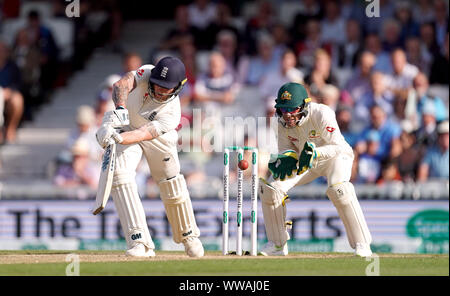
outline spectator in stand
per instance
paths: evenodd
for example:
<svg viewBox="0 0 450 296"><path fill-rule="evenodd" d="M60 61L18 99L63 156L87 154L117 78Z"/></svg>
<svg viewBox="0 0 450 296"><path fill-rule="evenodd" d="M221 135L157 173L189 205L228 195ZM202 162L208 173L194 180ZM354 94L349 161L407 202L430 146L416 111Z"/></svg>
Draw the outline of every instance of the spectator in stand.
<svg viewBox="0 0 450 296"><path fill-rule="evenodd" d="M298 57L300 66L307 69L309 71L313 68L313 64L315 52L320 48L324 48L327 52L331 53L331 45L323 43L321 39L321 31L320 23L317 19L312 19L307 22L306 27L306 36L304 40L300 41L295 44L295 52Z"/></svg>
<svg viewBox="0 0 450 296"><path fill-rule="evenodd" d="M382 72L373 72L370 77L370 90L354 101L354 117L357 122L361 123L366 121L369 116L369 112L370 108L374 105L379 105L384 111L389 119L393 114L393 108L394 96L391 91L387 88L385 76Z"/></svg>
<svg viewBox="0 0 450 296"><path fill-rule="evenodd" d="M380 71L384 73L389 73L392 69L391 65L391 61L389 53L388 53L382 49L381 41L378 35L372 34L368 34L365 40L365 50L370 52L375 55L376 59L376 62L374 66L373 70Z"/></svg>
<svg viewBox="0 0 450 296"><path fill-rule="evenodd" d="M392 52L395 49L402 46L403 45L400 38L401 28L399 22L394 19L388 19L383 23L382 40L382 45L384 50L388 52Z"/></svg>
<svg viewBox="0 0 450 296"><path fill-rule="evenodd" d="M196 79L197 73L196 52L196 48L192 37L187 36L183 38L184 41L180 43L179 51L180 55L180 58L183 62L185 66L187 82L184 86L182 90L179 95L182 109L182 116L186 115L191 112L190 108L190 104L193 98L193 89Z"/></svg>
<svg viewBox="0 0 450 296"><path fill-rule="evenodd" d="M310 20L319 20L323 18L323 12L319 3L315 0L305 0L300 2L300 10L296 15L293 21L292 26L290 30L292 38L292 44L296 44L304 40L307 34L306 29L307 25Z"/></svg>
<svg viewBox="0 0 450 296"><path fill-rule="evenodd" d="M102 151L101 147L97 144L95 133L97 129L96 122L95 113L94 109L90 106L86 105L82 105L77 109L76 120L76 127L71 130L68 138L65 145L66 150L70 150L75 143L78 139L83 138L86 142L88 146L89 150L89 157L91 161L99 163Z"/></svg>
<svg viewBox="0 0 450 296"><path fill-rule="evenodd" d="M280 60L275 58L274 51L274 43L273 38L269 35L264 34L259 37L258 42L258 56L252 57L242 58L239 63L238 70L239 81L245 84L252 85L256 85L260 83L263 76L273 71L277 71L279 68Z"/></svg>
<svg viewBox="0 0 450 296"><path fill-rule="evenodd" d="M370 131L375 130L379 132L380 138L380 144L376 154L381 160L388 158L393 158L398 156L401 151L401 145L399 139L401 132L401 127L396 123L388 119L385 112L383 108L377 105L373 105L370 110L370 122L368 126L364 129L360 135L356 145L356 151L360 154L365 152L367 147L366 142L365 142Z"/></svg>
<svg viewBox="0 0 450 296"><path fill-rule="evenodd" d="M432 1L426 0L417 0L413 8L413 19L419 23L421 25L425 23L433 21L434 17L434 12L433 5Z"/></svg>
<svg viewBox="0 0 450 296"><path fill-rule="evenodd" d="M427 78L425 74L419 72L419 74L415 77L413 82L414 88L413 92L416 97L416 108L412 111L417 114L418 118L417 126L421 124L420 120L421 114L422 114L426 104L430 102L434 105L435 117L437 122L440 122L448 118L448 111L442 99L429 93L429 83Z"/></svg>
<svg viewBox="0 0 450 296"><path fill-rule="evenodd" d="M213 21L206 29L207 38L207 42L209 45L208 49L212 49L212 47L218 39L218 34L223 31L228 31L232 32L237 40L240 40L236 44L240 44L241 39L240 32L232 22L231 8L225 2L220 2L217 4L216 15Z"/></svg>
<svg viewBox="0 0 450 296"><path fill-rule="evenodd" d="M45 26L41 22L39 13L33 10L29 12L25 29L30 39L30 43L38 47L41 54L40 60L41 66L40 82L43 89L47 94L52 89L58 73L58 60L59 50L54 39L52 32Z"/></svg>
<svg viewBox="0 0 450 296"><path fill-rule="evenodd" d="M321 38L322 42L336 44L334 45L339 45L344 43L346 39L346 26L345 19L341 17L339 3L336 1L327 1L324 8L325 12L324 18L321 21Z"/></svg>
<svg viewBox="0 0 450 296"><path fill-rule="evenodd" d="M227 66L227 70L234 74L232 75L237 75L237 70L239 59L237 44L237 39L235 34L232 31L224 30L217 33L217 42L215 48L215 50L221 53L224 57L226 61Z"/></svg>
<svg viewBox="0 0 450 296"><path fill-rule="evenodd" d="M39 49L35 44L31 44L30 39L25 29L21 29L17 34L11 56L19 68L21 76L21 89L24 99L24 120L32 120L38 106L41 101L42 103L42 89L40 83L41 67L40 60L41 54Z"/></svg>
<svg viewBox="0 0 450 296"><path fill-rule="evenodd" d="M234 77L231 73L226 71L226 62L224 58L220 53L215 52L210 55L209 62L209 68L207 73L200 74L194 86L194 98L196 102L200 103L207 116L219 116L221 113L221 106L232 104L234 101L239 88Z"/></svg>
<svg viewBox="0 0 450 296"><path fill-rule="evenodd" d="M189 21L192 26L196 27L201 30L205 29L213 22L216 17L217 8L216 5L209 0L196 0L188 6L189 17Z"/></svg>
<svg viewBox="0 0 450 296"><path fill-rule="evenodd" d="M340 96L340 91L337 87L330 84L325 84L319 91L319 102L329 107L334 111L336 111L339 102Z"/></svg>
<svg viewBox="0 0 450 296"><path fill-rule="evenodd" d="M377 185L387 186L389 197L388 198L392 198L397 195L398 191L394 190L399 186L400 191L402 188L402 178L400 174L398 165L395 160L388 159L381 163L381 171L379 179L376 182ZM389 195L394 195L392 197Z"/></svg>
<svg viewBox="0 0 450 296"><path fill-rule="evenodd" d="M103 117L105 112L110 111L115 109L112 97L113 84L117 81L122 77L116 74L112 74L107 77L104 82L100 85L100 89L97 96L95 107L95 118L96 116L95 125L98 127L100 127Z"/></svg>
<svg viewBox="0 0 450 296"><path fill-rule="evenodd" d="M20 71L16 64L10 58L9 49L6 44L0 41L0 121L0 143L14 143L16 139L16 131L21 121L24 108L24 100L20 91L21 83L21 78ZM3 115L6 115L6 120L3 119Z"/></svg>
<svg viewBox="0 0 450 296"><path fill-rule="evenodd" d="M374 66L376 61L376 56L367 50L360 55L358 67L354 70L352 75L347 82L345 88L349 93L352 101L356 101L364 94L370 91L370 77Z"/></svg>
<svg viewBox="0 0 450 296"><path fill-rule="evenodd" d="M440 54L441 47L437 44L435 33L435 29L432 23L425 23L421 25L420 30L420 37L422 44L422 49L425 53L426 56L434 57Z"/></svg>
<svg viewBox="0 0 450 296"><path fill-rule="evenodd" d="M431 67L430 76L430 84L447 84L448 86L450 80L449 75L449 34L447 33L443 48L442 53L435 56Z"/></svg>
<svg viewBox="0 0 450 296"><path fill-rule="evenodd" d="M331 59L329 55L326 51L322 49L318 49L315 53L314 58L314 63L312 71L305 77L305 81L309 86L312 93L318 93L323 86L327 84L331 84L338 87L338 81L332 72L331 65Z"/></svg>
<svg viewBox="0 0 450 296"><path fill-rule="evenodd" d="M290 38L288 34L288 32L286 28L283 24L279 23L275 23L271 28L270 32L274 41L274 58L278 60L280 60L283 53L287 50Z"/></svg>
<svg viewBox="0 0 450 296"><path fill-rule="evenodd" d="M340 68L352 69L356 66L358 58L361 53L362 49L361 37L360 26L358 22L353 19L349 19L346 23L346 38L345 42L333 48L333 53L336 49L336 51L333 55L334 64Z"/></svg>
<svg viewBox="0 0 450 296"><path fill-rule="evenodd" d="M412 65L418 67L419 71L423 72L428 76L432 59L432 56L426 54L426 53L422 48L420 39L416 37L408 37L405 42L405 46L407 61Z"/></svg>
<svg viewBox="0 0 450 296"><path fill-rule="evenodd" d="M381 157L378 152L381 138L379 132L376 130L371 130L366 134L365 140L367 144L367 148L365 152L359 155L358 166L358 175L357 179L359 183L368 184L366 183L372 184L376 183L380 175L381 171Z"/></svg>
<svg viewBox="0 0 450 296"><path fill-rule="evenodd" d="M337 108L336 113L336 119L340 130L345 139L350 146L353 147L356 143L358 137L358 133L354 130L354 126L352 124L352 111L350 107L345 105L340 104Z"/></svg>
<svg viewBox="0 0 450 296"><path fill-rule="evenodd" d="M196 0L188 5L189 24L197 29L196 36L196 47L199 49L210 49L211 45L209 42L207 29L210 24L212 24L216 17L217 13L217 6L209 0Z"/></svg>
<svg viewBox="0 0 450 296"><path fill-rule="evenodd" d="M66 188L71 188L83 185L87 185L93 190L97 189L100 172L100 166L91 163L89 156L89 145L83 137L74 142L70 150L72 155L72 161L68 164L59 166L53 180L55 185Z"/></svg>
<svg viewBox="0 0 450 296"><path fill-rule="evenodd" d="M353 19L359 23L363 23L363 18L366 17L365 13L358 2L353 0L341 0L340 3L341 16L346 20L348 20Z"/></svg>
<svg viewBox="0 0 450 296"><path fill-rule="evenodd" d="M418 170L417 177L418 181L426 181L430 179L443 179L448 181L449 177L449 121L445 121L438 125L438 143L427 150L425 155L420 165Z"/></svg>
<svg viewBox="0 0 450 296"><path fill-rule="evenodd" d="M385 21L393 17L395 12L395 8L394 5L395 1L391 0L379 0L379 17L364 17L363 20L364 31L369 34L377 34L381 33L380 30L382 28ZM364 7L360 8L364 10Z"/></svg>
<svg viewBox="0 0 450 296"><path fill-rule="evenodd" d="M407 124L408 125L413 126L413 122L408 118L407 118L406 114L407 99L405 99L399 96L395 97L394 96L393 105L393 113L391 119L395 122L402 126L403 124Z"/></svg>
<svg viewBox="0 0 450 296"><path fill-rule="evenodd" d="M406 40L406 38L411 37L415 37L419 36L419 26L417 22L413 18L412 4L408 1L401 0L403 1L397 1L396 5L395 16L397 21L398 21L401 28L400 35L400 42L403 44Z"/></svg>
<svg viewBox="0 0 450 296"><path fill-rule="evenodd" d="M396 95L401 95L405 96L404 93L408 91L408 89L412 87L414 77L420 72L417 67L408 63L407 61L405 52L402 49L398 48L392 52L391 57L392 67L392 71L387 77L387 84L389 89Z"/></svg>
<svg viewBox="0 0 450 296"><path fill-rule="evenodd" d="M434 3L435 16L434 21L434 25L436 36L436 40L440 48L441 47L443 46L445 41L445 37L448 32L448 12L449 10L448 5L448 1L446 2L442 0L435 0Z"/></svg>
<svg viewBox="0 0 450 296"><path fill-rule="evenodd" d="M274 9L271 2L266 0L264 0L259 2L256 15L251 18L247 21L244 33L243 39L245 43L244 48L247 55L253 56L259 53L259 42L260 36L266 34L270 34L270 29L275 22L275 17Z"/></svg>
<svg viewBox="0 0 450 296"><path fill-rule="evenodd" d="M426 100L421 111L421 123L419 128L415 132L415 136L417 140L417 144L421 146L423 150L436 144L438 136L437 133L436 109L435 105L431 100Z"/></svg>
<svg viewBox="0 0 450 296"><path fill-rule="evenodd" d="M267 73L262 79L260 83L258 88L260 92L261 97L265 104L267 104L270 102L274 102L278 90L280 86L288 82L292 82L303 83L303 73L295 67L297 63L296 56L292 50L288 49L283 53L281 60L281 64L279 70Z"/></svg>
<svg viewBox="0 0 450 296"><path fill-rule="evenodd" d="M410 133L410 129L403 129L400 137L400 141L402 149L402 153L397 157L397 161L399 172L405 182L413 182L416 178L416 174L419 164L419 162L422 157L421 152L419 148L416 144L416 140L414 134Z"/></svg>
<svg viewBox="0 0 450 296"><path fill-rule="evenodd" d="M184 5L178 5L175 9L175 27L170 29L162 41L159 46L159 50L166 50L175 51L179 50L180 45L184 37L191 36L195 41L197 37L197 28L190 24L189 17L189 13L188 6Z"/></svg>

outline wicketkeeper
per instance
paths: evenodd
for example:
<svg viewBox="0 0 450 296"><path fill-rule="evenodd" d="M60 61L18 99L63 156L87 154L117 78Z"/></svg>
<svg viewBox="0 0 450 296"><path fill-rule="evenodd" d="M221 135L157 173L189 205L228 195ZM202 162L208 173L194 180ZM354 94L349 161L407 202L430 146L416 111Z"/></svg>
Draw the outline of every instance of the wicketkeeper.
<svg viewBox="0 0 450 296"><path fill-rule="evenodd" d="M117 142L117 159L111 192L121 223L128 247L126 254L130 256L145 257L155 256L154 250L155 246L150 235L144 210L138 192L135 177L137 166L143 153L148 163L152 177L158 184L160 191L160 195L165 207L167 217L172 229L174 242L183 243L187 254L192 257L201 257L205 253L199 238L200 232L197 226L188 190L184 177L180 172L180 166L177 150L177 143L178 137L176 129L181 119L180 103L178 95L186 81L185 67L179 59L171 57L165 57L155 65L144 65L137 70L127 73L113 85L113 100L117 110L106 112L101 127L97 132L97 140L104 149L112 141Z"/></svg>
<svg viewBox="0 0 450 296"><path fill-rule="evenodd" d="M355 254L362 257L371 256L370 244L372 239L362 211L356 196L354 187L350 181L352 167L354 158L353 151L340 132L336 119L334 111L326 105L311 102L307 92L303 85L296 83L286 83L279 89L275 106L277 115L279 119L278 128L278 146L279 154L271 158L268 167L272 174L274 181L269 183L262 179L260 183L260 197L262 204L266 233L269 242L262 251L262 255L288 255L287 241L289 237L288 230L290 223L286 221L286 204L288 200L287 192L295 186L306 184L321 176L326 176L328 184L327 195L334 205L345 227L350 246L355 250Z"/></svg>

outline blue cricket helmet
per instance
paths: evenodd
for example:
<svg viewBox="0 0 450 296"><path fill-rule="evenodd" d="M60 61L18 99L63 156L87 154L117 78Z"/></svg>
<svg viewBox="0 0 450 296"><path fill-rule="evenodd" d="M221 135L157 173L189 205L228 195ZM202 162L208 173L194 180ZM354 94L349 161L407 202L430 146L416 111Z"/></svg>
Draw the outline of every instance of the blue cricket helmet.
<svg viewBox="0 0 450 296"><path fill-rule="evenodd" d="M176 97L182 89L187 80L185 67L182 61L177 58L168 56L161 59L155 66L152 70L150 75L149 82L149 92L151 97L153 101L160 103L166 103L170 101ZM169 89L174 89L173 93L167 94L171 97L164 101L157 100L154 95L154 84L164 88Z"/></svg>

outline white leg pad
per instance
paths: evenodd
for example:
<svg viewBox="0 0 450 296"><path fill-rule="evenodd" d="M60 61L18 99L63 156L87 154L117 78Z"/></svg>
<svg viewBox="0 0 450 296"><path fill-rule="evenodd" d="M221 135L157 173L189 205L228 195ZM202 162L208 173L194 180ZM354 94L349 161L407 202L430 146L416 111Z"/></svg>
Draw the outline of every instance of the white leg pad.
<svg viewBox="0 0 450 296"><path fill-rule="evenodd" d="M341 219L345 227L350 246L355 250L357 242L370 245L372 238L367 225L361 208L356 196L355 190L353 184L349 182L344 182L330 186L327 190L326 194L333 203L336 208Z"/></svg>
<svg viewBox="0 0 450 296"><path fill-rule="evenodd" d="M180 243L185 239L189 237L200 237L200 231L196 223L190 198L186 183L183 175L180 174L173 178L159 182L159 186L161 197L165 207L167 217L172 229L173 237L175 243Z"/></svg>
<svg viewBox="0 0 450 296"><path fill-rule="evenodd" d="M155 249L148 227L144 210L138 192L136 183L131 177L128 171L118 171L116 170L111 191L111 193L116 209L118 213L122 228L127 244L128 250L140 243L151 249Z"/></svg>
<svg viewBox="0 0 450 296"><path fill-rule="evenodd" d="M288 235L286 224L286 206L284 202L288 195L284 193L269 184L264 180L260 178L260 198L262 202L262 207L267 238L277 246L283 246L290 238L289 233Z"/></svg>

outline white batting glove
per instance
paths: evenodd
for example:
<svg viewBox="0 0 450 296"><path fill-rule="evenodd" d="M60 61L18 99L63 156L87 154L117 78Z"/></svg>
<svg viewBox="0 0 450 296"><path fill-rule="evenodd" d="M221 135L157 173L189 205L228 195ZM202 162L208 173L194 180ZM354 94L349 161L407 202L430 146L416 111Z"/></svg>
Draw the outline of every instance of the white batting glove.
<svg viewBox="0 0 450 296"><path fill-rule="evenodd" d="M102 148L104 149L108 146L114 142L119 143L123 142L123 138L111 125L105 124L107 125L102 125L98 131L96 133L96 137L97 141Z"/></svg>
<svg viewBox="0 0 450 296"><path fill-rule="evenodd" d="M113 127L114 128L120 128L126 126L130 124L128 110L122 107L119 108L115 110L105 112L102 122L102 125L109 125Z"/></svg>

